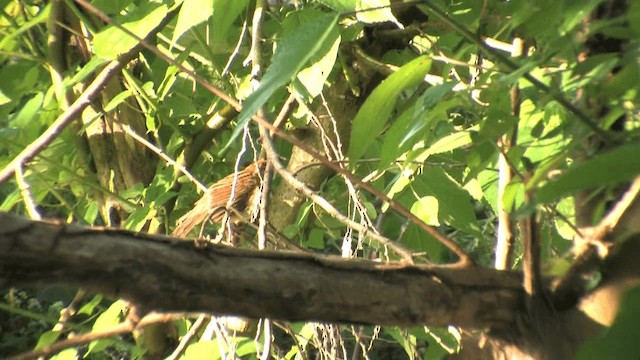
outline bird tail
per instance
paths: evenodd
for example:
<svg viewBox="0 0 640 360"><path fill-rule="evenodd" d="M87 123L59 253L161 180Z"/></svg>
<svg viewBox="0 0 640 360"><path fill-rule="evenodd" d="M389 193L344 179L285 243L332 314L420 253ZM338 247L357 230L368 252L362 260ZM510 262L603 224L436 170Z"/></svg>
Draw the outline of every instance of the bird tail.
<svg viewBox="0 0 640 360"><path fill-rule="evenodd" d="M192 229L198 225L203 223L208 220L210 214L206 206L203 207L201 203L197 203L195 207L184 215L178 220L177 225L173 231L171 236L182 237L186 237Z"/></svg>

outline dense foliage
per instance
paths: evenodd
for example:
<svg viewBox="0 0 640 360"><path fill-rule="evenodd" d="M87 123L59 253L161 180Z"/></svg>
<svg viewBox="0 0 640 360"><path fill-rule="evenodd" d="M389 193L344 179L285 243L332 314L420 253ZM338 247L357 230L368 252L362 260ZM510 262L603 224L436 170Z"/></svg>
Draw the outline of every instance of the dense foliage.
<svg viewBox="0 0 640 360"><path fill-rule="evenodd" d="M0 169L6 166L68 110L110 64L129 51L133 56L106 82L87 107L21 165L14 176L0 185L0 211L96 226L118 226L128 230L171 233L177 221L202 194L180 167L208 186L258 157L264 147L254 114L276 123L275 146L279 156L295 172L319 170L307 179L313 190L355 223L379 233L415 253L417 263L456 263L460 255L374 194L357 188L351 180L327 170L319 159L294 160L298 147L277 134L281 132L302 142L390 198L455 243L479 265L493 267L500 252L508 268L521 268L523 222L535 218L544 273L560 276L571 264L577 228L597 224L631 180L640 174L640 120L638 108L640 4L630 1L624 13L599 14L600 0L425 1L353 0L281 1L216 0L92 1L94 10L81 1L2 0L0 9ZM54 288L46 290L5 289L0 309L0 355L44 347L73 333L105 331L123 321L130 305L121 300ZM436 358L457 350L460 333L454 328L404 328L274 323L271 355L277 358L344 358L359 354L373 358ZM274 221L274 228L292 243L317 253L381 260L400 260L403 255L345 224L329 210L305 198L292 209L290 220ZM256 359L264 345L264 332L223 335L215 320L208 319L183 353L187 358L224 358L224 354ZM101 358L138 357L151 346L140 339L148 334L106 337L62 352L52 358ZM178 317L161 330L167 355L199 320L195 317ZM106 20L105 16L143 38L160 26L158 34L147 39L150 49ZM209 84L243 103L241 112L209 89ZM239 247L258 247L255 229L247 228ZM59 319L57 312L72 301L75 311L69 319ZM496 241L498 226L506 226L508 246ZM267 218L283 212L274 198ZM270 187L276 191L286 183L276 175ZM204 232L215 238L218 226L210 223Z"/></svg>

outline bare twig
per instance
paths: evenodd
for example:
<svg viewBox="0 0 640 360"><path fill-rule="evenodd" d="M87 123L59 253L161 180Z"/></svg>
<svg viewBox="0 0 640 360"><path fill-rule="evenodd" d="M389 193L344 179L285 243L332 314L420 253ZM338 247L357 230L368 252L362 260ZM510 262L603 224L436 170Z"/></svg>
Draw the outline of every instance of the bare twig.
<svg viewBox="0 0 640 360"><path fill-rule="evenodd" d="M381 244L392 249L402 256L405 261L411 264L413 263L413 259L411 251L383 236L377 234L361 224L354 221L345 216L341 213L331 204L325 199L314 192L302 182L296 178L289 172L284 167L279 160L267 131L263 129L262 133L263 141L269 159L275 169L283 178L286 181L330 214L334 218L357 231L363 232L368 236L377 241Z"/></svg>
<svg viewBox="0 0 640 360"><path fill-rule="evenodd" d="M66 328L68 324L69 319L75 314L79 305L86 296L86 291L80 288L76 293L70 304L60 311L60 316L57 323L54 326L52 330L60 332Z"/></svg>
<svg viewBox="0 0 640 360"><path fill-rule="evenodd" d="M497 207L498 223L495 262L495 268L501 270L506 270L510 265L514 239L513 230L513 223L504 205L504 199L507 187L512 180L514 171L507 159L508 152L515 146L517 139L518 124L521 107L521 96L519 86L517 83L512 86L510 93L511 107L511 114L516 124L511 134L503 134L498 142L499 153L498 158L499 177L498 180L498 200ZM512 56L517 57L522 55L524 45L521 39L518 41L514 41Z"/></svg>
<svg viewBox="0 0 640 360"><path fill-rule="evenodd" d="M205 320L210 316L204 313L199 315L195 322L192 325L189 330L182 338L180 342L173 352L164 360L174 360L180 357L193 337L194 337L203 325Z"/></svg>
<svg viewBox="0 0 640 360"><path fill-rule="evenodd" d="M15 169L16 182L20 191L27 213L31 219L37 220L41 220L42 217L37 208L37 206L30 189L30 186L26 180L23 172L22 165L18 165Z"/></svg>
<svg viewBox="0 0 640 360"><path fill-rule="evenodd" d="M203 192L207 192L207 187L193 176L186 168L172 159L161 149L154 145L144 138L136 133L128 124L122 124L122 128L127 134L159 156L161 158L168 164L172 166L179 171L185 175Z"/></svg>
<svg viewBox="0 0 640 360"><path fill-rule="evenodd" d="M271 354L272 336L272 324L270 319L262 319L263 331L263 339L264 337L263 347L260 356L260 360L265 360L269 359Z"/></svg>
<svg viewBox="0 0 640 360"><path fill-rule="evenodd" d="M50 356L63 350L69 348L81 346L96 340L133 332L135 330L143 328L156 323L162 323L184 317L189 316L189 314L181 313L166 314L154 313L150 313L142 318L137 324L127 321L114 326L108 330L97 332L93 332L76 336L65 340L59 341L51 345L45 347L39 350L31 351L16 355L8 359L14 360L21 360L36 359L40 357Z"/></svg>

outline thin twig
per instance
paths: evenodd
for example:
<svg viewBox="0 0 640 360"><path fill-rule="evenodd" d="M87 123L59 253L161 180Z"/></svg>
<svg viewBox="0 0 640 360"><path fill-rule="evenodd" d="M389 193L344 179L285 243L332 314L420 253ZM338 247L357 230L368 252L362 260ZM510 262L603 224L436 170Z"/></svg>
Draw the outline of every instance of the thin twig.
<svg viewBox="0 0 640 360"><path fill-rule="evenodd" d="M37 208L37 206L30 189L30 186L26 180L23 172L22 165L18 165L15 170L16 182L20 191L27 213L31 219L37 220L41 220L42 217Z"/></svg>
<svg viewBox="0 0 640 360"><path fill-rule="evenodd" d="M265 360L269 359L271 354L272 336L272 325L270 319L263 319L263 335L264 341L262 351L260 355L260 360Z"/></svg>
<svg viewBox="0 0 640 360"><path fill-rule="evenodd" d="M143 317L137 324L127 321L116 325L105 331L94 332L78 335L72 338L60 341L40 349L19 354L9 358L11 360L26 360L49 356L68 348L78 347L89 343L93 341L133 332L135 330L143 328L156 323L162 323L189 316L189 314L181 313L164 314L156 313L150 313Z"/></svg>
<svg viewBox="0 0 640 360"><path fill-rule="evenodd" d="M178 358L184 351L191 340L197 333L200 329L204 323L208 316L208 315L203 313L199 315L195 322L192 325L189 330L182 338L180 342L173 352L164 360L174 360Z"/></svg>
<svg viewBox="0 0 640 360"><path fill-rule="evenodd" d="M377 241L381 244L390 248L397 252L408 264L413 264L413 257L411 251L407 249L387 238L381 235L377 234L361 224L354 221L345 216L341 213L328 201L324 198L318 195L301 181L294 177L291 173L287 171L279 160L267 131L262 131L263 142L268 156L276 171L280 176L297 190L301 192L316 204L322 208L334 218L357 231L363 232L368 236Z"/></svg>
<svg viewBox="0 0 640 360"><path fill-rule="evenodd" d="M179 171L189 178L189 180L195 184L202 192L207 192L207 187L193 176L186 168L174 160L169 157L163 150L154 145L144 138L136 133L128 124L122 124L122 128L127 134L159 156L161 158L168 164L172 166Z"/></svg>
<svg viewBox="0 0 640 360"><path fill-rule="evenodd" d="M498 166L499 170L498 185L498 199L497 208L498 222L497 237L495 259L495 268L499 270L506 270L510 265L514 239L513 230L513 223L504 205L506 190L513 177L514 170L507 159L507 155L512 148L516 146L518 131L518 125L521 109L521 95L518 83L512 86L510 93L511 113L516 123L516 125L510 134L506 133L502 135L497 144L500 149L498 156ZM514 41L512 56L517 57L521 56L523 51L524 43L521 41Z"/></svg>

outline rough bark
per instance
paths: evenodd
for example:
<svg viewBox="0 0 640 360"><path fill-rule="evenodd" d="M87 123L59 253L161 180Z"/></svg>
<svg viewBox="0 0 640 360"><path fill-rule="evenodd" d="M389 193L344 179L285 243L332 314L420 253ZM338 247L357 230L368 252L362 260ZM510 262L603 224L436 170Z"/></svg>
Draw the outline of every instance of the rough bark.
<svg viewBox="0 0 640 360"><path fill-rule="evenodd" d="M514 322L523 302L518 273L497 271L490 269L452 269L424 266L404 266L280 252L253 251L216 246L197 247L194 242L111 229L91 229L71 225L35 222L8 214L0 214L0 281L3 287L64 285L78 287L130 300L147 308L162 311L200 311L297 321L309 320L333 322L412 326L427 324L434 326L455 325L472 328L503 328Z"/></svg>

